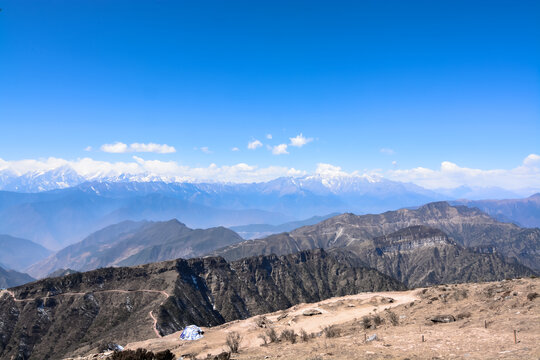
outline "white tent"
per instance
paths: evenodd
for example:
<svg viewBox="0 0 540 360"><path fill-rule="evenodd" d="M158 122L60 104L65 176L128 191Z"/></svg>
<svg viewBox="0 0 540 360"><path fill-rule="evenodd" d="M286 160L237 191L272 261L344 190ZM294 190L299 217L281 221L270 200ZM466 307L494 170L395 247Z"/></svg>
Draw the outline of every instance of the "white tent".
<svg viewBox="0 0 540 360"><path fill-rule="evenodd" d="M180 339L185 340L197 340L203 337L203 335L201 335L205 332L197 326L195 325L190 325L183 329L183 330L181 334L180 335Z"/></svg>

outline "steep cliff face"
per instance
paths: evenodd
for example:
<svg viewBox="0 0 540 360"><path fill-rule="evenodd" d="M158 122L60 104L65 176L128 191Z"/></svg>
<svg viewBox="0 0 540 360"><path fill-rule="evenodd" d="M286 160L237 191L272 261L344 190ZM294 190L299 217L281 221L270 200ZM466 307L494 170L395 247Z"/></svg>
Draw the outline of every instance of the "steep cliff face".
<svg viewBox="0 0 540 360"><path fill-rule="evenodd" d="M532 275L531 270L521 265L507 262L498 254L489 248L464 248L456 243L440 230L422 226L411 226L388 235L377 237L352 250L361 261L367 265L399 280L411 287L426 286L443 283L468 282L488 281Z"/></svg>
<svg viewBox="0 0 540 360"><path fill-rule="evenodd" d="M242 242L213 252L230 260L261 254L286 254L301 250L317 248L345 248L358 249L376 237L383 236L411 226L421 225L439 229L449 236L459 245L465 247L493 247L502 256L509 259L514 259L536 271L540 271L540 228L529 229L521 228L515 224L499 222L477 209L460 206L451 206L445 202L437 202L425 205L415 210L405 209L374 215L366 215L342 214L321 222L315 225L303 227L290 232L270 236L266 238Z"/></svg>
<svg viewBox="0 0 540 360"><path fill-rule="evenodd" d="M3 291L0 296L0 358L31 359L56 359L68 354L81 354L97 349L101 342L125 343L171 333L190 323L209 326L289 307L300 302L313 302L330 297L368 291L405 289L401 283L372 269L360 267L352 261L342 261L322 250L315 250L287 256L261 256L228 263L222 258L209 258L171 261L126 268L108 268L44 280Z"/></svg>

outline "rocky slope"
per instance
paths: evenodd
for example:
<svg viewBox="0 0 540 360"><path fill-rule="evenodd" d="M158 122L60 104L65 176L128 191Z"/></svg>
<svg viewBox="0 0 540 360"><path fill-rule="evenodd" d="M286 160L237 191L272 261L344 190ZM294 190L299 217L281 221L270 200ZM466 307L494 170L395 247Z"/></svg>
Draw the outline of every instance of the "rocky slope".
<svg viewBox="0 0 540 360"><path fill-rule="evenodd" d="M27 274L18 272L14 270L7 270L0 266L0 288L7 288L12 287L31 282L35 280Z"/></svg>
<svg viewBox="0 0 540 360"><path fill-rule="evenodd" d="M144 348L156 352L168 349L179 359L211 359L226 348L226 336L232 332L238 332L242 338L238 353L231 357L237 360L287 359L306 360L395 359L399 360L414 359L538 359L540 355L540 343L537 338L540 331L540 279L523 278L509 281L445 285L399 292L364 293L294 306L286 310L265 314L265 327L260 326L262 317L258 316L205 329L205 337L197 341L186 342L178 341L178 332L162 338L127 344L126 349ZM278 336L286 332L289 336L277 341L269 341L267 331L272 328ZM317 308L321 313L314 316L303 316L304 311ZM94 354L83 360L105 359L111 357ZM449 323L439 323L432 320L448 318ZM302 331L311 336L301 337ZM516 343L513 337L516 329Z"/></svg>
<svg viewBox="0 0 540 360"><path fill-rule="evenodd" d="M115 266L129 266L181 258L186 258L199 256L214 249L239 242L243 240L239 235L228 229L221 227L206 229L191 229L174 219L166 222L137 222L127 221L107 227L90 235L82 241L67 247L48 258L30 267L28 271L32 276L43 277L59 269L68 268L78 271L86 271L102 267Z"/></svg>
<svg viewBox="0 0 540 360"><path fill-rule="evenodd" d="M0 298L0 358L33 359L56 359L69 354L79 354L96 351L103 342L126 343L172 333L191 323L209 326L289 307L300 302L314 302L334 296L353 294L364 291L399 290L405 286L393 279L374 270L359 267L349 261L341 261L320 249L281 257L273 256L260 256L229 263L222 258L210 258L170 261L131 267L107 268L55 278L46 279L2 292Z"/></svg>
<svg viewBox="0 0 540 360"><path fill-rule="evenodd" d="M478 209L461 206L451 206L445 202L437 202L424 205L417 209L402 209L375 215L365 215L343 214L321 222L315 225L303 227L290 232L274 235L261 239L247 241L218 250L214 254L223 256L227 259L236 259L257 254L286 254L301 250L317 248L344 248L357 249L374 238L388 234L413 225L424 225L442 230L459 245L465 247L494 249L502 256L511 261L515 260L536 271L540 271L540 228L521 228L515 224L499 222Z"/></svg>
<svg viewBox="0 0 540 360"><path fill-rule="evenodd" d="M410 287L427 286L444 283L491 281L533 275L532 271L524 266L505 262L499 255L488 248L474 249L461 247L453 241L442 231L424 226L412 226L400 230L391 234L377 237L351 249L364 264L403 282Z"/></svg>

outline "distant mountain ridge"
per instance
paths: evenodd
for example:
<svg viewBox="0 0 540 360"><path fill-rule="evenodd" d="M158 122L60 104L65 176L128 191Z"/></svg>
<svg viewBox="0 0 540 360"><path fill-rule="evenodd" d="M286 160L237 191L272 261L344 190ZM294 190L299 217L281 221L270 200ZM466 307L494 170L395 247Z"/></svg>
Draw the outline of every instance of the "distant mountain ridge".
<svg viewBox="0 0 540 360"><path fill-rule="evenodd" d="M485 212L493 217L502 221L512 221L521 226L526 227L540 227L540 192L527 198L519 199L489 200L457 200L450 202L453 204L458 204L465 205L469 207L475 207Z"/></svg>
<svg viewBox="0 0 540 360"><path fill-rule="evenodd" d="M59 269L71 269L77 271L87 271L103 267L118 266L129 266L182 258L193 258L207 253L217 248L244 241L239 235L228 229L220 227L205 229L192 229L174 219L164 222L154 222L142 221L138 222L126 221L107 227L88 236L82 241L69 246L28 268L27 272L36 277L44 277Z"/></svg>
<svg viewBox="0 0 540 360"><path fill-rule="evenodd" d="M489 247L495 249L499 254L508 259L513 259L536 271L540 271L540 229L536 228L531 229L521 228L515 224L499 222L478 209L461 206L451 206L445 202L436 202L427 204L416 209L402 209L375 215L356 215L348 213L331 218L314 225L300 228L287 233L272 235L266 238L246 241L216 251L212 254L223 256L227 259L231 260L258 254L285 254L313 248L345 248L357 253L362 253L363 249L375 238L415 225L422 225L441 230L461 246L469 248L482 248Z"/></svg>
<svg viewBox="0 0 540 360"><path fill-rule="evenodd" d="M0 234L0 266L19 271L23 271L29 266L49 256L53 252L29 240L18 238L3 234Z"/></svg>
<svg viewBox="0 0 540 360"><path fill-rule="evenodd" d="M57 181L65 188L33 193L0 191L0 232L27 239L53 250L57 250L82 239L89 234L102 228L126 220L137 221L141 220L160 221L176 218L193 228L205 228L219 226L231 227L252 224L278 225L323 214L350 212L361 214L382 212L395 209L421 206L426 203L446 199L447 196L410 184L391 181L376 177L351 176L312 175L299 178L285 177L266 182L246 184L164 182L152 177L116 177L107 181L86 181L81 183L69 170L57 171L35 174L28 180L30 185L33 179L52 176L46 183ZM500 212L509 219L518 222L526 217L534 219L537 215L531 207L516 212L504 206ZM258 235L253 233L246 233L247 238L269 235L262 232ZM9 177L4 176L2 181L6 182Z"/></svg>
<svg viewBox="0 0 540 360"><path fill-rule="evenodd" d="M0 288L8 288L18 286L36 280L27 274L18 272L14 270L8 270L0 266Z"/></svg>
<svg viewBox="0 0 540 360"><path fill-rule="evenodd" d="M252 239L259 238L278 233L290 231L303 226L312 225L331 217L339 215L337 212L323 216L314 216L305 220L293 221L278 225L264 224L253 224L238 226L233 226L229 228L236 232L245 239Z"/></svg>

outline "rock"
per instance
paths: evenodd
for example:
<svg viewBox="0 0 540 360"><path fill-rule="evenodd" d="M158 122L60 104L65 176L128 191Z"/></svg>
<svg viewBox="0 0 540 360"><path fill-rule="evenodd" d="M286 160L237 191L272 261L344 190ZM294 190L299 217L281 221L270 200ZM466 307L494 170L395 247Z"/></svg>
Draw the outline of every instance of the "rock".
<svg viewBox="0 0 540 360"><path fill-rule="evenodd" d="M435 323L448 323L453 322L455 321L455 317L452 315L437 315L433 317L430 320Z"/></svg>
<svg viewBox="0 0 540 360"><path fill-rule="evenodd" d="M231 353L229 352L223 352L211 358L214 360L229 360L231 355Z"/></svg>
<svg viewBox="0 0 540 360"><path fill-rule="evenodd" d="M277 317L277 321L279 321L287 317L289 315L286 313L284 313L282 314Z"/></svg>
<svg viewBox="0 0 540 360"><path fill-rule="evenodd" d="M369 342L373 341L378 340L377 334L374 334L370 336L365 340L368 342Z"/></svg>
<svg viewBox="0 0 540 360"><path fill-rule="evenodd" d="M320 310L316 309L308 309L303 312L304 317L305 316L312 316L322 314L322 312Z"/></svg>

